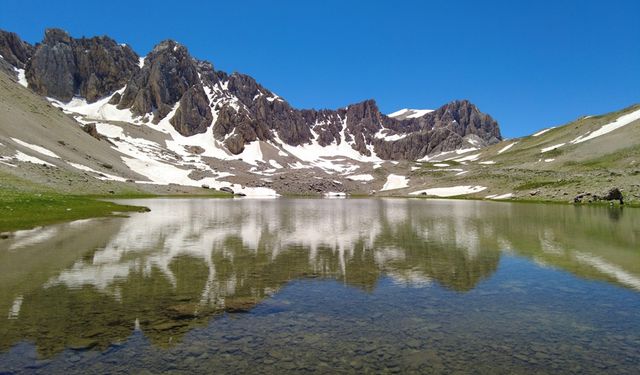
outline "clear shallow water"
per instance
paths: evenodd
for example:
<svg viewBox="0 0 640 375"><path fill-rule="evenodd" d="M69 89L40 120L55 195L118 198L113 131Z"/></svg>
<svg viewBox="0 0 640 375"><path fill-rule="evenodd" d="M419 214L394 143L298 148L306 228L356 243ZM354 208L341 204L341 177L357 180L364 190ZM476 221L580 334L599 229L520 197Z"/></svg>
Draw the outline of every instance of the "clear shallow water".
<svg viewBox="0 0 640 375"><path fill-rule="evenodd" d="M133 201L153 210L127 219L95 219L18 232L0 244L0 373L248 373L334 373L338 372L403 373L636 373L640 365L640 210L466 201L384 200L164 200Z"/></svg>

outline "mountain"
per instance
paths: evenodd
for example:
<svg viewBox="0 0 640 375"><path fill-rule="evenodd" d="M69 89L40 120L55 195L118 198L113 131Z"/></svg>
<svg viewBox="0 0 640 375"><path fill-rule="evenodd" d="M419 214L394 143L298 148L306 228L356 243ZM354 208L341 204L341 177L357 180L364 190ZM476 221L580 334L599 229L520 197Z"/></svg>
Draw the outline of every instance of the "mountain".
<svg viewBox="0 0 640 375"><path fill-rule="evenodd" d="M384 160L415 159L431 153L456 149L463 145L465 136L476 135L486 146L501 140L498 124L467 101L457 101L444 106L437 111L425 111L413 116L389 117L380 113L375 102L369 100L337 110L296 110L284 100L259 84L250 76L235 73L230 75L214 69L212 64L193 58L185 47L171 40L160 42L146 57L141 58L127 46L118 44L109 37L73 38L60 29L48 29L42 42L33 47L20 40L15 34L2 32L2 47L0 51L16 69L24 69L29 87L39 94L65 103L80 98L90 104L109 96L109 103L121 110L130 109L133 118L156 125L166 116L179 134L189 136L206 132L209 127L213 127L213 135L233 154L240 154L246 145L254 141L279 141L291 146L298 146L315 142L321 146L344 142L363 156L377 155Z"/></svg>
<svg viewBox="0 0 640 375"><path fill-rule="evenodd" d="M334 110L297 109L247 75L218 71L211 63L193 58L185 46L170 40L161 42L142 58L129 47L108 37L74 38L60 29L48 29L42 42L33 46L21 40L16 34L0 30L0 97L4 110L0 115L0 172L63 190L170 193L195 191L202 186L251 195L349 193L353 194L450 196L455 195L496 198L569 200L575 195L596 189L620 188L634 197L636 186L621 176L634 172L638 141L636 107L608 115L583 118L566 126L515 140L502 140L498 123L467 100L454 101L434 110L404 109L385 116L372 99ZM586 167L598 157L609 158L617 169L604 171ZM615 127L619 118L632 114L624 127ZM630 151L632 156L626 165L617 162Z"/></svg>

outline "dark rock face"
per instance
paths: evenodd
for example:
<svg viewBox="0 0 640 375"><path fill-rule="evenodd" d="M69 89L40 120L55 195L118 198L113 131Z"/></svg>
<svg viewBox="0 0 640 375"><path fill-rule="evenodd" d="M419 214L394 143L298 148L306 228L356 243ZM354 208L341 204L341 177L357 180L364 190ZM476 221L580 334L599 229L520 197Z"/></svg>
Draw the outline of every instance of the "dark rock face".
<svg viewBox="0 0 640 375"><path fill-rule="evenodd" d="M83 126L83 130L94 138L99 140L103 139L102 135L100 135L98 131L95 123L88 123Z"/></svg>
<svg viewBox="0 0 640 375"><path fill-rule="evenodd" d="M26 77L30 87L39 94L64 101L68 101L77 95L83 97L89 102L93 102L112 93L123 86L131 75L138 70L138 56L127 45L120 45L110 38L106 37L99 37L75 39L70 37L66 32L58 29L48 29L45 33L45 37L42 43L36 46L32 57L26 65Z"/></svg>
<svg viewBox="0 0 640 375"><path fill-rule="evenodd" d="M74 95L76 91L74 74L77 70L70 38L62 30L47 30L45 34L45 39L42 44L38 46L32 58L27 65L26 76L28 82L31 89L42 95L66 101L70 100Z"/></svg>
<svg viewBox="0 0 640 375"><path fill-rule="evenodd" d="M364 155L371 156L371 151L366 147L374 141L374 135L382 128L383 116L379 111L375 101L368 100L360 103L348 106L345 112L346 127L352 138L354 143L352 147ZM346 141L350 141L347 137Z"/></svg>
<svg viewBox="0 0 640 375"><path fill-rule="evenodd" d="M80 96L85 97L89 103L111 94L115 90L122 88L129 76L138 70L138 56L130 47L117 44L111 39L107 37L97 37L88 39L83 38L75 42L74 49L77 69L76 78Z"/></svg>
<svg viewBox="0 0 640 375"><path fill-rule="evenodd" d="M244 143L258 140L273 140L275 136L274 132L279 134L283 142L292 145L299 145L309 141L311 133L308 125L298 111L293 110L290 105L265 88L255 82L253 78L245 75L234 73L219 83L227 87L229 98L223 101L224 105L223 110L219 115L215 125L214 132L217 136L223 136L235 130L233 143L237 143L241 138Z"/></svg>
<svg viewBox="0 0 640 375"><path fill-rule="evenodd" d="M180 116L173 122L183 130L193 129L199 132L201 127L200 123L211 116L210 109L203 107L204 93L201 88L188 91L195 85L200 85L200 81L196 62L189 54L186 48L173 41L167 40L156 46L145 59L143 67L128 80L126 88L118 104L118 108L130 108L133 114L140 115L154 113L153 122L157 123L169 114L177 102L189 91L189 95L184 102L189 107L182 110ZM183 121L188 118L192 122L187 123Z"/></svg>
<svg viewBox="0 0 640 375"><path fill-rule="evenodd" d="M34 47L27 43L21 40L21 38L15 33L0 30L0 53L5 61L14 66L21 69L24 69L27 62L32 56L34 51Z"/></svg>
<svg viewBox="0 0 640 375"><path fill-rule="evenodd" d="M466 100L452 102L420 117L391 118L381 113L374 100L368 100L337 110L298 110L247 75L235 73L230 75L215 70L211 63L194 59L185 47L171 40L161 42L145 58L143 66L139 67L139 57L128 47L119 45L108 37L73 39L63 30L51 29L46 31L44 41L34 48L23 42L13 33L0 32L0 52L10 57L14 67L25 66L30 88L43 95L66 101L78 94L90 101L113 94L109 102L121 109L130 109L132 113L156 124L170 115L169 121L180 134L187 136L205 132L212 126L213 136L233 154L241 153L247 143L258 140L284 143L293 146L315 143L324 146L345 142L361 155L393 160L416 160L429 154L454 150L468 145L470 136L479 147L500 142L501 136L497 122ZM126 85L124 92L114 92Z"/></svg>
<svg viewBox="0 0 640 375"><path fill-rule="evenodd" d="M234 192L231 188L227 187L222 187L221 186L220 191L229 193L230 194L234 194Z"/></svg>
<svg viewBox="0 0 640 375"><path fill-rule="evenodd" d="M214 127L214 134L219 140L223 140L229 151L235 154L242 152L245 144L256 140L273 141L276 137L286 144L297 146L315 141L322 146L346 142L362 155L369 156L374 152L383 159L417 159L434 152L452 151L463 146L465 137L474 135L486 146L502 140L497 122L467 101L455 101L421 117L401 120L388 117L382 114L372 99L337 110L295 110L288 103L255 82L251 77L235 73L230 76L218 76L217 84L224 93L214 107L217 112L217 118ZM381 131L405 137L394 141L388 141L375 136Z"/></svg>
<svg viewBox="0 0 640 375"><path fill-rule="evenodd" d="M598 201L599 200L603 200L610 201L618 200L621 205L624 204L622 192L616 187L615 187L611 189L607 192L607 193L601 196L597 196Z"/></svg>
<svg viewBox="0 0 640 375"><path fill-rule="evenodd" d="M613 201L618 200L621 205L624 205L624 200L623 195L619 188L615 187L610 189L606 194L600 195L589 193L581 193L574 197L573 203L581 203L585 200L590 203L602 200L609 201Z"/></svg>
<svg viewBox="0 0 640 375"><path fill-rule="evenodd" d="M201 85L194 85L189 88L180 100L180 104L170 122L179 133L186 136L205 132L213 120L207 97Z"/></svg>
<svg viewBox="0 0 640 375"><path fill-rule="evenodd" d="M0 59L0 72L3 72L15 81L17 81L17 73L14 66L3 59Z"/></svg>
<svg viewBox="0 0 640 375"><path fill-rule="evenodd" d="M450 151L460 148L463 144L465 136L476 135L486 146L497 143L502 139L497 122L490 116L479 111L477 107L466 100L452 102L443 106L436 110L421 117L401 120L389 119L394 121L386 121L385 127L393 130L400 134L409 134L404 138L391 142L377 142L375 150L379 157L394 160L401 159L414 160L429 154Z"/></svg>

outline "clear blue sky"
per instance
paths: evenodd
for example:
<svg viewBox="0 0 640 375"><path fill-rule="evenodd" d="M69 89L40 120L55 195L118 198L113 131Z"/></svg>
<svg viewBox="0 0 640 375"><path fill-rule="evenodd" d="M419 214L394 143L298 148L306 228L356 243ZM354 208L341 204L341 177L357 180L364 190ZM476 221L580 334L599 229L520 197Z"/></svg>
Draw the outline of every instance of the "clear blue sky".
<svg viewBox="0 0 640 375"><path fill-rule="evenodd" d="M140 54L145 54L160 40L172 38L187 46L195 57L211 61L217 69L247 73L298 108L336 108L369 98L375 98L382 111L388 113L401 108L435 108L453 99L466 98L497 119L506 138L527 135L541 128L566 122L582 115L612 111L640 101L640 1L399 1L276 1L155 1L146 3L135 1L20 1L2 0L0 7L0 28L15 31L31 43L41 40L44 28L57 26L65 29L76 37L108 34L118 41L129 44Z"/></svg>

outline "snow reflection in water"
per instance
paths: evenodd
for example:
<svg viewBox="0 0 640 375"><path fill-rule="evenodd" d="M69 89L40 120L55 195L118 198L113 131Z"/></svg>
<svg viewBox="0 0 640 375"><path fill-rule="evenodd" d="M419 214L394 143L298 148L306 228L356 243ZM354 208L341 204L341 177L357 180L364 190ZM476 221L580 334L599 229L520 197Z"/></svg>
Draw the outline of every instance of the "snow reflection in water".
<svg viewBox="0 0 640 375"><path fill-rule="evenodd" d="M51 358L46 372L119 371L134 372L144 369L202 372L211 365L230 371L243 371L257 365L266 372L308 369L324 372L321 362L343 371L396 369L408 371L469 370L468 363L500 372L563 369L574 363L604 364L623 373L640 359L628 351L640 338L640 320L629 314L640 306L640 256L637 252L639 215L634 210L486 202L360 199L334 200L160 200L134 201L153 210L127 219L96 219L20 232L0 243L0 307L8 316L0 331L0 368L22 371L40 358ZM292 368L288 358L297 344L305 351ZM543 348L562 341L564 349L531 351L531 341ZM201 360L190 363L185 352L198 351ZM250 312L236 318L223 313ZM582 347L585 340L592 343L589 350ZM510 352L529 359L520 361ZM125 352L113 351L124 344ZM103 353L102 360L90 353Z"/></svg>

